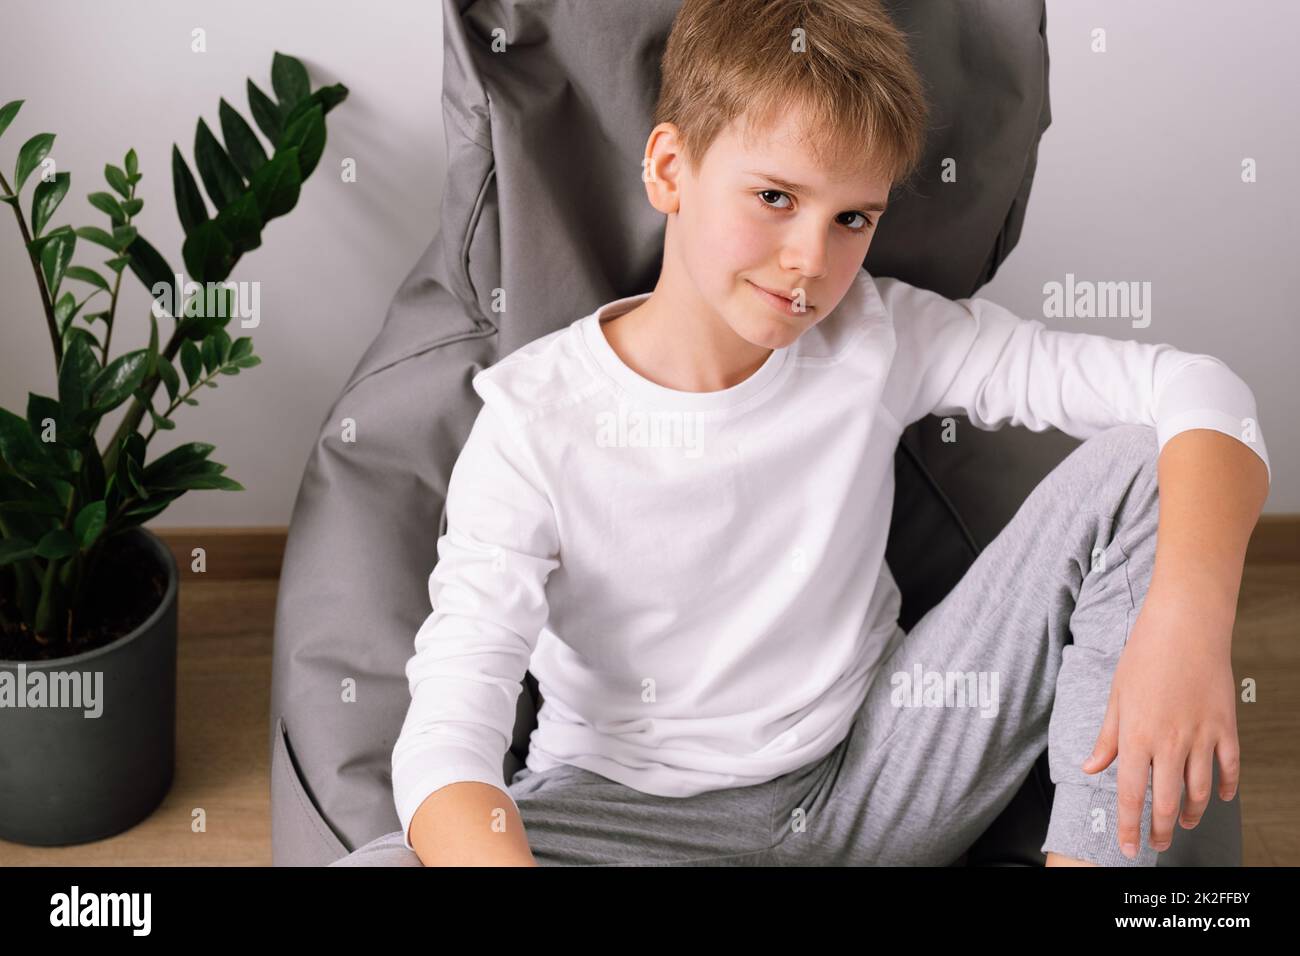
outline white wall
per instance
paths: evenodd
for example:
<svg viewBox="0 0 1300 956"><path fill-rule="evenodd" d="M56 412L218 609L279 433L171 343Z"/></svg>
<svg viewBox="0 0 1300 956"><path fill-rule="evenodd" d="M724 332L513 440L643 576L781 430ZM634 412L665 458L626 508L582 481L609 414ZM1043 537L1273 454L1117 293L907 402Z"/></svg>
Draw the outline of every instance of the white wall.
<svg viewBox="0 0 1300 956"><path fill-rule="evenodd" d="M1300 30L1300 5L1269 0L1235 0L1230 6L1210 0L1047 0L1053 122L1041 141L1038 166L1021 241L993 282L977 293L1055 328L1154 342L1219 357L1249 384L1254 393L1274 475L1266 513L1300 512L1300 402L1295 384L1300 345L1300 116L1296 104L1300 75L1293 39ZM1078 280L1151 282L1151 325L1134 329L1130 319L1043 319L1044 282L1064 282L1068 272ZM1242 158L1257 160L1257 182L1241 182ZM1106 53L1091 52L1094 28L1106 30Z"/></svg>
<svg viewBox="0 0 1300 956"><path fill-rule="evenodd" d="M313 85L343 81L352 93L328 118L329 143L294 212L267 225L263 247L243 258L231 279L261 282L261 325L253 334L263 364L206 391L202 406L178 412L178 429L155 440L158 453L184 441L210 441L246 492L192 492L171 505L154 526L286 524L308 453L329 406L382 321L392 294L435 231L445 167L441 114L441 5L435 0L180 3L148 0L109 4L61 0L9 0L0 37L0 101L28 100L0 144L0 167L10 174L18 146L37 131L58 133L53 155L74 181L53 223L103 224L84 196L105 187L101 169L135 147L143 170L141 230L177 268L182 235L171 195L170 150L174 140L191 161L194 125L201 114L215 131L221 95L247 117L246 76L270 93L269 63L275 49L299 56L312 72ZM1300 28L1300 8L1270 0L1239 0L1229 8L1209 0L1048 0L1054 122L1044 138L1023 238L995 281L979 292L1029 317L1042 317L1044 281L1065 279L1152 282L1152 324L1135 330L1127 319L1044 319L1055 327L1172 344L1226 361L1255 391L1276 478L1266 512L1300 512L1300 436L1296 431L1297 277L1300 135L1294 103L1300 72L1289 45ZM10 212L0 211L0 405L21 413L28 391L54 392L52 357L32 276ZM130 276L114 336L114 354L146 344L148 297ZM1248 155L1258 160L1258 183L1240 182L1240 161ZM357 159L358 182L341 182L342 158ZM1096 26L1107 30L1107 53L1089 51ZM191 52L191 30L206 29L207 53ZM96 263L83 248L76 261Z"/></svg>
<svg viewBox="0 0 1300 956"><path fill-rule="evenodd" d="M219 137L218 101L222 96L251 123L244 83L249 76L269 96L272 52L295 54L307 66L314 87L342 81L351 94L328 115L326 151L291 213L266 225L262 247L244 256L230 279L261 282L261 324L251 334L263 364L201 391L201 405L176 412L177 428L152 442L150 456L187 441L206 441L246 491L192 491L174 502L152 525L287 525L304 465L327 411L381 323L393 293L434 234L445 168L441 118L441 4L430 0L375 3L229 0L181 3L170 0L133 0L129 3L8 0L0 30L0 101L27 100L0 143L0 166L9 180L18 148L31 134L56 132L52 155L72 174L72 187L52 222L104 225L107 219L84 200L91 191L106 190L101 170L135 147L144 177L136 189L146 199L138 227L175 268L184 268L169 165L173 141L193 166L194 128L201 115ZM0 207L0 405L23 415L28 391L55 393L51 348L34 280L12 214ZM128 271L110 352L147 345L149 296ZM99 247L80 241L73 261L97 266ZM206 29L206 53L191 52L191 30ZM357 182L342 182L342 158L357 160ZM30 212L31 181L24 192L24 216Z"/></svg>

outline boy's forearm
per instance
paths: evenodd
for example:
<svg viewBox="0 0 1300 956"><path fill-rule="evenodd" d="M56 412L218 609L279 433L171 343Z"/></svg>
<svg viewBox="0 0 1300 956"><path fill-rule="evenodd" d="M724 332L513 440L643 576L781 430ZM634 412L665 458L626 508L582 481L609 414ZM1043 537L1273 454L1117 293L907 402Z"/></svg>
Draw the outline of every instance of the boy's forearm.
<svg viewBox="0 0 1300 956"><path fill-rule="evenodd" d="M1166 444L1158 460L1159 512L1156 553L1149 591L1194 601L1211 613L1224 613L1230 622L1235 612L1247 545L1269 491L1267 468L1251 449L1233 437L1210 429L1191 429L1175 435Z"/></svg>
<svg viewBox="0 0 1300 956"><path fill-rule="evenodd" d="M410 833L411 843L420 859L427 866L537 866L527 842L522 820L509 797L499 788L481 782L461 782L440 788L423 801L412 818Z"/></svg>

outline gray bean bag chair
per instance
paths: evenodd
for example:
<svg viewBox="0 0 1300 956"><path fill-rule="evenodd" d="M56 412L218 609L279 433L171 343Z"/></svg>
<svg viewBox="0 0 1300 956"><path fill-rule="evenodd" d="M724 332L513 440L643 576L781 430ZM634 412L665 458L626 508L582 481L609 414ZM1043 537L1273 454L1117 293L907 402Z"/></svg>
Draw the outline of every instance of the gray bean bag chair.
<svg viewBox="0 0 1300 956"><path fill-rule="evenodd" d="M322 865L399 826L391 792L390 759L410 698L404 671L418 628L431 610L427 582L436 559L449 474L480 406L470 378L510 352L610 300L654 287L665 220L648 205L637 175L657 88L658 61L680 0L444 0L444 97L448 176L437 235L397 292L382 327L324 421L297 495L281 577L276 624L271 718L273 855L275 865ZM1019 237L1042 133L1050 122L1044 0L958 0L943 4L894 0L888 7L912 40L919 71L929 86L934 121L923 173L913 190L897 195L865 266L874 276L892 275L955 299L970 296L992 277ZM901 626L909 628L948 592L1040 479L1078 443L1057 431L964 429L957 445L938 442L939 419L929 416L906 430L896 456L896 498L886 558L903 594ZM1053 791L1044 754L1004 812L958 864L1039 865ZM1215 798L1198 828L1177 833L1159 865L1240 865L1240 798L1226 804ZM530 673L522 683L513 745L503 761L503 786L522 765L535 721L537 686ZM961 185L937 182L940 157L959 158ZM506 290L509 312L493 312L490 299L497 288ZM503 29L509 53L490 52L496 28Z"/></svg>

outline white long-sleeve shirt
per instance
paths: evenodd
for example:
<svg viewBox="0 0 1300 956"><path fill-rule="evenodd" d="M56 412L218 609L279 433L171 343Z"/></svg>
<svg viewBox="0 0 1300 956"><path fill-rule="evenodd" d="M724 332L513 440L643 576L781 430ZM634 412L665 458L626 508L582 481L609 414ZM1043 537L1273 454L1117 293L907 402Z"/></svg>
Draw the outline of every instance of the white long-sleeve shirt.
<svg viewBox="0 0 1300 956"><path fill-rule="evenodd" d="M504 789L503 768L525 670L532 669L544 698L526 758L533 772L571 763L645 792L672 797L763 782L825 756L843 739L881 660L899 636L900 594L884 558L894 493L893 459L903 428L927 414L966 414L974 427L992 431L1009 422L1040 432L1051 425L1081 440L1119 423L1154 426L1160 449L1178 432L1205 427L1236 437L1269 463L1251 389L1220 360L1170 347L1047 328L981 298L951 300L901 281L862 273L833 312L731 389L699 394L668 389L637 375L614 352L597 323L636 307L649 293L619 299L521 348L472 378L483 403L449 479L446 528L429 582L432 611L419 630L406 671L413 700L392 754L393 799L410 849L409 822L424 798L449 783L479 781Z"/></svg>

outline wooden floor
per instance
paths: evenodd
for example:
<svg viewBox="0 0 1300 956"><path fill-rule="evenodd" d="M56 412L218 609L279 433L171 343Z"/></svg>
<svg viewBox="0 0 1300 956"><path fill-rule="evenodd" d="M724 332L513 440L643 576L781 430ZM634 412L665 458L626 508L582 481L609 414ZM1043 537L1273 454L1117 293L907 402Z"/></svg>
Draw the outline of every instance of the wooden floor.
<svg viewBox="0 0 1300 956"><path fill-rule="evenodd" d="M137 826L113 838L74 847L36 848L0 841L0 865L270 865L269 714L272 635L277 581L273 578L246 580L203 580L187 575L180 592L177 768L173 787L158 810ZM1240 599L1233 658L1237 682L1249 677L1256 680L1258 703L1237 705L1243 768L1241 788L1244 824L1244 863L1251 866L1300 865L1300 642L1300 564L1248 564ZM206 832L191 832L194 809L206 811Z"/></svg>

